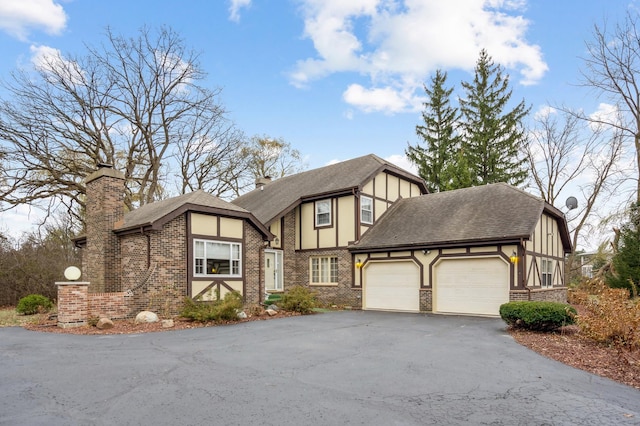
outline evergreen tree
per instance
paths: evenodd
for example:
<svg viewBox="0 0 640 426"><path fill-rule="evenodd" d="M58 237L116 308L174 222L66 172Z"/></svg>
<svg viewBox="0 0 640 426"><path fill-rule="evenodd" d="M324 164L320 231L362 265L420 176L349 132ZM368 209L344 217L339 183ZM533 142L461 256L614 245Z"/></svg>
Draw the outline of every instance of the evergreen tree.
<svg viewBox="0 0 640 426"><path fill-rule="evenodd" d="M630 221L621 228L614 244L616 250L611 263L611 270L606 276L606 280L608 285L613 288L625 288L629 290L631 296L636 296L639 283L640 283L640 203L634 203L631 208L630 217Z"/></svg>
<svg viewBox="0 0 640 426"><path fill-rule="evenodd" d="M522 120L530 111L523 101L510 111L506 110L513 91L509 87L509 76L503 74L501 66L495 64L483 48L476 64L474 82L461 82L466 94L466 99L460 99L460 105L462 116L462 143L464 155L471 170L471 186L500 182L505 182L516 186L522 184L527 179L526 158L519 158L519 149L521 144L526 143Z"/></svg>
<svg viewBox="0 0 640 426"><path fill-rule="evenodd" d="M460 147L460 139L456 131L457 122L460 116L458 110L450 105L450 98L453 88L445 88L447 73L437 69L435 76L431 78L430 87L424 86L424 90L427 95L427 101L423 103L424 107L422 114L423 124L416 126L416 133L421 139L425 146L417 145L407 147L406 154L411 162L417 166L419 174L426 181L429 192L438 192L453 188L456 178L457 158Z"/></svg>

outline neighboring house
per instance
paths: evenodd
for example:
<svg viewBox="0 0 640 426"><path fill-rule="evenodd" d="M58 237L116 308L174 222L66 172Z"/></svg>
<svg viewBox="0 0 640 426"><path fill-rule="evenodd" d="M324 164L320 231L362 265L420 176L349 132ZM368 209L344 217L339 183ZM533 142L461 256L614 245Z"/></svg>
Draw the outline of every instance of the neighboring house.
<svg viewBox="0 0 640 426"><path fill-rule="evenodd" d="M91 282L91 291L131 291L140 308L166 302L177 306L184 296L212 299L234 289L242 293L247 303L262 303L266 293L282 292L298 284L315 290L322 302L367 309L497 315L499 305L510 300L566 300L563 256L572 248L563 214L540 199L503 183L428 195L424 180L374 155L369 155L271 181L267 178L259 179L254 190L229 203L200 191L147 205L126 214L122 211L123 177L117 170L102 168L87 178L87 234L77 242L85 248L83 259L86 280Z"/></svg>

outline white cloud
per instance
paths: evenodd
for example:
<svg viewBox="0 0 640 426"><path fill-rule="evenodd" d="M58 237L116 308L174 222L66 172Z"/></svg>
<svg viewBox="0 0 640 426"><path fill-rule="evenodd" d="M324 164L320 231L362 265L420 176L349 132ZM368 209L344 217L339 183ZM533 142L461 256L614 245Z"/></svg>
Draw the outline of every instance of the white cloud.
<svg viewBox="0 0 640 426"><path fill-rule="evenodd" d="M48 46L40 45L30 45L31 61L35 68L40 69L49 67L51 63L56 62L61 60L61 54L59 50Z"/></svg>
<svg viewBox="0 0 640 426"><path fill-rule="evenodd" d="M358 84L351 84L343 94L343 99L349 104L359 108L367 112L371 112L378 111L392 113L401 111L405 108L406 102L399 92L389 87L368 89Z"/></svg>
<svg viewBox="0 0 640 426"><path fill-rule="evenodd" d="M551 106L545 105L539 108L534 114L534 118L537 120L542 120L552 115L553 114L557 114L557 110Z"/></svg>
<svg viewBox="0 0 640 426"><path fill-rule="evenodd" d="M393 154L385 158L385 160L413 174L418 175L418 172L416 166L403 154Z"/></svg>
<svg viewBox="0 0 640 426"><path fill-rule="evenodd" d="M231 0L229 8L229 19L234 22L240 22L240 11L241 9L250 7L251 3L251 0Z"/></svg>
<svg viewBox="0 0 640 426"><path fill-rule="evenodd" d="M31 30L42 30L50 34L59 34L66 26L67 17L62 6L53 0L2 0L0 3L0 28L12 36L24 41L26 40Z"/></svg>
<svg viewBox="0 0 640 426"><path fill-rule="evenodd" d="M75 84L82 84L85 79L84 72L77 63L66 60L58 49L42 45L30 45L31 61L35 69L43 71L50 75L54 75L58 77L64 77L66 81Z"/></svg>
<svg viewBox="0 0 640 426"><path fill-rule="evenodd" d="M620 112L617 106L611 104L603 103L598 104L598 109L589 115L589 119L592 120L590 124L593 131L601 130L603 126L605 127L610 127L611 124L617 125L621 124L620 121Z"/></svg>
<svg viewBox="0 0 640 426"><path fill-rule="evenodd" d="M344 95L345 101L354 100L354 105L366 111L379 111L381 90L387 99L391 99L389 112L414 109L413 96L407 94L420 89L422 81L438 68L472 70L481 49L486 48L494 61L521 75L520 84L535 84L547 70L540 48L526 41L525 35L529 22L519 14L526 6L524 0L458 0L454 1L428 0L355 0L347 2L340 0L302 0L305 26L304 35L313 42L317 56L298 61L290 76L292 85L301 87L333 73L354 72L361 74L370 81L371 88L359 90L361 96L355 96L353 83ZM361 103L366 93L373 103L369 105ZM400 109L394 97L406 102Z"/></svg>

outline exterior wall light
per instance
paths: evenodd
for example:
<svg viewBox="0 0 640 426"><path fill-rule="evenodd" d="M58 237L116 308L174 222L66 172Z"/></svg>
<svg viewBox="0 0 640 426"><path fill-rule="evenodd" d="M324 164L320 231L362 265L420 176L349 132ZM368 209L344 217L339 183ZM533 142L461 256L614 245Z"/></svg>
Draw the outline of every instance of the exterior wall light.
<svg viewBox="0 0 640 426"><path fill-rule="evenodd" d="M510 262L514 264L517 264L519 259L515 251L513 251L511 256L510 258Z"/></svg>
<svg viewBox="0 0 640 426"><path fill-rule="evenodd" d="M356 268L361 269L364 264L359 258L355 264Z"/></svg>

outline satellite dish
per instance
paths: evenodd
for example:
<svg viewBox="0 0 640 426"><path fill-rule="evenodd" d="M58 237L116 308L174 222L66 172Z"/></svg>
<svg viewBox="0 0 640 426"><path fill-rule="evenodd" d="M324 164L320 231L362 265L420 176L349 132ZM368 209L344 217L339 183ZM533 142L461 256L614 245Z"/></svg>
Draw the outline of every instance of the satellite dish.
<svg viewBox="0 0 640 426"><path fill-rule="evenodd" d="M566 203L565 203L567 208L570 210L572 210L578 207L578 203L576 198L572 196L571 196L567 198Z"/></svg>

